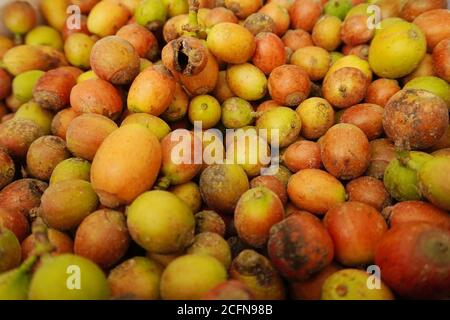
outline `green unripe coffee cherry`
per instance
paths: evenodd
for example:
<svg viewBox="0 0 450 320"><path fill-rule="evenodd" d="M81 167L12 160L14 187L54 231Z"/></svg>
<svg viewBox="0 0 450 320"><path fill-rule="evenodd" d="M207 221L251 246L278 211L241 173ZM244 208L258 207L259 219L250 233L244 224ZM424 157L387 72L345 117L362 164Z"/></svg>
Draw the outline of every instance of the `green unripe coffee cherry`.
<svg viewBox="0 0 450 320"><path fill-rule="evenodd" d="M143 0L136 9L135 14L136 22L141 25L145 26L150 29L155 29L163 25L167 18L167 8L161 0Z"/></svg>

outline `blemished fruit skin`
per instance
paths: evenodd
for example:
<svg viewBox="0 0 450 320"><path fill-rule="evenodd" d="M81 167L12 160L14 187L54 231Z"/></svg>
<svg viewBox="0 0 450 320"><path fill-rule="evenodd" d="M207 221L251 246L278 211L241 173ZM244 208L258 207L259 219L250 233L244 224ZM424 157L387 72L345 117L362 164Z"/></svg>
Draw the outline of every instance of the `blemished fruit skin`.
<svg viewBox="0 0 450 320"><path fill-rule="evenodd" d="M387 136L395 143L396 147L407 150L412 149L425 149L431 147L438 142L440 138L444 135L448 126L449 118L447 105L444 100L430 92L419 89L406 89L398 92L389 100L385 107L383 121L384 130Z"/></svg>
<svg viewBox="0 0 450 320"><path fill-rule="evenodd" d="M162 267L154 261L144 257L134 257L123 262L119 265L112 269L108 277L108 285L111 291L111 297L117 299L150 300L155 300L160 298L160 289L159 289L162 272Z"/></svg>
<svg viewBox="0 0 450 320"><path fill-rule="evenodd" d="M219 164L209 166L201 173L199 185L202 197L208 206L219 213L232 214L239 199L243 193L249 189L249 183L248 178L241 166L234 164Z"/></svg>
<svg viewBox="0 0 450 320"><path fill-rule="evenodd" d="M324 300L393 300L394 296L390 289L380 280L381 289L370 289L367 284L371 283L370 274L358 269L344 269L334 273L326 279L323 285L321 299Z"/></svg>
<svg viewBox="0 0 450 320"><path fill-rule="evenodd" d="M161 282L161 297L165 300L198 300L207 292L219 284L227 280L227 273L225 267L216 259L208 255L192 254L187 254L176 259L167 266L162 275Z"/></svg>
<svg viewBox="0 0 450 320"><path fill-rule="evenodd" d="M205 233L200 233L195 236L193 244L185 251L189 254L203 254L211 256L215 258L224 265L225 268L228 269L231 263L231 259L232 259L230 247L226 240L217 233L209 232L203 232Z"/></svg>
<svg viewBox="0 0 450 320"><path fill-rule="evenodd" d="M42 217L49 226L59 230L69 230L78 226L86 216L95 210L98 204L98 197L89 182L79 179L62 181L54 184L47 188L42 196L41 201Z"/></svg>
<svg viewBox="0 0 450 320"><path fill-rule="evenodd" d="M127 209L127 225L131 236L137 243L150 252L160 254L168 254L180 252L192 243L194 236L195 220L191 210L182 200L175 195L166 191L154 190L142 194L137 198L133 202Z"/></svg>
<svg viewBox="0 0 450 320"><path fill-rule="evenodd" d="M238 254L233 260L229 273L230 273L230 278L242 282L251 292L255 300L283 300L286 295L284 286L281 278L272 264L266 256L262 255L251 249L245 249ZM261 280L263 276L264 281Z"/></svg>
<svg viewBox="0 0 450 320"><path fill-rule="evenodd" d="M30 300L107 300L110 296L110 292L105 275L100 268L88 259L72 254L64 254L56 257L47 257L42 260L41 264L33 275L30 286L28 296Z"/></svg>
<svg viewBox="0 0 450 320"><path fill-rule="evenodd" d="M271 261L283 277L293 280L305 280L315 273L319 272L332 261L334 252L332 239L318 218L306 212L299 212L291 215L281 222L275 225L270 231L270 238L268 244L268 253Z"/></svg>

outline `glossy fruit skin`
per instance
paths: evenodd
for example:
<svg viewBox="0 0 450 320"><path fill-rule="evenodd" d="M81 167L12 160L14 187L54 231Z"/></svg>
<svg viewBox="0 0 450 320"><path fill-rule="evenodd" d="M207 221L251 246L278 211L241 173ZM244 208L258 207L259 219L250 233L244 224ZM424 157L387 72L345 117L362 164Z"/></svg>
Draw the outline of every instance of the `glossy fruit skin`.
<svg viewBox="0 0 450 320"><path fill-rule="evenodd" d="M385 108L383 123L384 130L387 136L393 141L397 147L408 150L411 149L425 149L434 145L444 134L447 128L449 119L447 105L442 99L427 91L414 89L407 89L400 91L391 98Z"/></svg>
<svg viewBox="0 0 450 320"><path fill-rule="evenodd" d="M112 298L121 299L146 300L155 300L160 298L160 294L159 290L160 280L163 271L160 265L154 261L143 257L134 257L123 262L112 270L108 277L108 285L111 290L111 294Z"/></svg>
<svg viewBox="0 0 450 320"><path fill-rule="evenodd" d="M161 295L164 300L175 300L184 299L193 300L198 299L204 294L222 282L226 280L227 276L226 271L222 264L214 258L206 255L188 254L176 259L167 266L163 273L161 280Z"/></svg>
<svg viewBox="0 0 450 320"><path fill-rule="evenodd" d="M419 89L426 90L442 98L450 109L450 85L444 80L434 76L423 76L421 77L417 77L409 81L404 85L403 89Z"/></svg>
<svg viewBox="0 0 450 320"><path fill-rule="evenodd" d="M51 27L47 26L37 26L28 32L25 38L25 44L34 45L44 45L52 47L58 50L63 50L63 40L59 32L55 29Z"/></svg>
<svg viewBox="0 0 450 320"><path fill-rule="evenodd" d="M147 128L151 132L161 141L164 137L168 135L170 131L170 127L165 121L158 117L145 113L133 113L129 115L122 121L121 126L135 123L143 126Z"/></svg>
<svg viewBox="0 0 450 320"><path fill-rule="evenodd" d="M342 115L340 119L340 123L347 123L352 124L356 126L362 130L366 135L369 141L375 139L379 137L383 134L383 123L382 125L383 115L384 111L382 107L374 104L359 104L351 107L345 110Z"/></svg>
<svg viewBox="0 0 450 320"><path fill-rule="evenodd" d="M74 241L74 253L87 258L96 263L103 269L109 268L117 263L127 251L129 244L129 236L126 224L126 217L120 212L106 209L102 209L91 214L85 218L77 229Z"/></svg>
<svg viewBox="0 0 450 320"><path fill-rule="evenodd" d="M373 177L367 176L363 176L350 181L346 186L346 191L348 195L349 201L355 201L364 203L371 206L379 211L383 210L386 207L391 204L391 199L389 194L384 186L383 182Z"/></svg>
<svg viewBox="0 0 450 320"><path fill-rule="evenodd" d="M207 42L208 47L214 55L225 62L235 64L241 64L247 62L252 56L255 50L255 40L253 34L245 28L237 24L225 22L217 24L213 27L208 35ZM225 38L229 40L224 41Z"/></svg>
<svg viewBox="0 0 450 320"><path fill-rule="evenodd" d="M371 103L376 104L382 107L384 107L392 96L396 93L401 90L401 89L396 80L382 78L374 81L368 86L366 95L365 100L366 103Z"/></svg>
<svg viewBox="0 0 450 320"><path fill-rule="evenodd" d="M249 190L242 195L236 206L234 218L235 227L240 238L254 247L261 247L265 245L269 237L269 232L272 226L282 220L284 216L284 209L281 200L270 190L264 187L257 187Z"/></svg>
<svg viewBox="0 0 450 320"><path fill-rule="evenodd" d="M83 81L74 86L70 94L70 103L72 107L72 110L78 113L95 113L106 116L112 119L116 119L122 110L122 100L118 91L112 84L102 79L88 79L90 80Z"/></svg>
<svg viewBox="0 0 450 320"><path fill-rule="evenodd" d="M294 52L299 49L305 47L314 45L313 41L311 38L310 34L305 31L301 29L298 29L294 30L289 30L283 35L282 40L284 42L285 46L293 50Z"/></svg>
<svg viewBox="0 0 450 320"><path fill-rule="evenodd" d="M273 227L270 232L270 238L268 244L268 251L270 259L279 272L285 277L290 279L303 280L308 278L313 274L320 271L332 261L334 252L333 247L333 243L328 233L321 223L319 219L312 215L307 213L297 213L291 215L287 218Z"/></svg>
<svg viewBox="0 0 450 320"><path fill-rule="evenodd" d="M323 82L323 92L324 98L330 102L335 108L346 108L354 105L360 102L364 99L369 83L366 77L362 71L352 67L344 67L332 72L332 68L329 69L328 73Z"/></svg>
<svg viewBox="0 0 450 320"><path fill-rule="evenodd" d="M256 126L257 130L266 129L267 131L267 142L273 146L271 147L276 147L276 141L272 139L273 133L276 137L276 130L278 130L278 143L279 147L284 147L289 145L296 140L300 132L302 124L300 118L296 112L287 107L278 107L263 113L264 114L257 119Z"/></svg>
<svg viewBox="0 0 450 320"><path fill-rule="evenodd" d="M268 80L268 86L269 92L273 100L274 100L282 105L291 106L297 106L308 97L311 89L310 79L307 73L299 67L294 65L283 65L274 69L271 73Z"/></svg>
<svg viewBox="0 0 450 320"><path fill-rule="evenodd" d="M379 290L373 290L368 287L368 284L370 280L370 274L358 269L344 269L334 273L327 278L323 285L321 299L324 300L394 300L394 295L386 284L382 282Z"/></svg>
<svg viewBox="0 0 450 320"><path fill-rule="evenodd" d="M92 161L97 151L101 144L108 135L118 128L116 124L113 121L106 117L98 114L84 114L71 121L67 130L66 135L67 146L73 155L87 160Z"/></svg>
<svg viewBox="0 0 450 320"><path fill-rule="evenodd" d="M119 1L100 1L93 7L88 16L87 21L88 31L101 37L113 35L128 21L130 14L129 10Z"/></svg>
<svg viewBox="0 0 450 320"><path fill-rule="evenodd" d="M20 101L24 103L32 99L33 97L33 90L36 85L37 81L46 73L40 70L29 70L31 71L26 71L18 75L13 79L12 84L12 92L15 97Z"/></svg>
<svg viewBox="0 0 450 320"><path fill-rule="evenodd" d="M418 184L417 172L424 164L432 159L432 156L423 152L413 151L408 153L405 157L397 157L390 162L385 171L383 180L386 188L393 198L399 201L416 200L420 200L422 197Z"/></svg>
<svg viewBox="0 0 450 320"><path fill-rule="evenodd" d="M312 39L315 45L323 48L328 51L332 51L337 49L341 43L341 37L340 35L342 22L339 18L332 16L324 16L318 20L314 27L312 31Z"/></svg>
<svg viewBox="0 0 450 320"><path fill-rule="evenodd" d="M35 26L37 22L37 15L34 8L28 2L24 1L15 1L5 6L2 15L3 22L8 29L13 33L18 34L25 34Z"/></svg>
<svg viewBox="0 0 450 320"><path fill-rule="evenodd" d="M104 300L109 298L110 294L105 275L99 267L89 260L82 257L71 254L64 254L56 257L49 257L43 260L41 264L34 274L30 286L29 295L29 299L34 300ZM71 282L69 276L75 274L73 270L68 268L71 266L77 266L81 275L80 280L80 290L69 289L76 284ZM67 274L67 270L72 270L72 273Z"/></svg>
<svg viewBox="0 0 450 320"><path fill-rule="evenodd" d="M441 41L450 37L450 33L446 27L444 27L450 23L450 16L449 11L445 9L445 5L440 9L430 10L422 13L414 19L413 23L421 29L425 36L427 43L428 52L432 52L436 45Z"/></svg>
<svg viewBox="0 0 450 320"><path fill-rule="evenodd" d="M275 68L280 66L284 64L286 60L286 56L284 44L280 38L274 34L269 32L261 32L256 37L256 47L255 52L252 58L252 63L256 66L261 70L267 75L271 73Z"/></svg>
<svg viewBox="0 0 450 320"><path fill-rule="evenodd" d="M162 1L158 0L145 0L140 3L135 10L135 16L137 23L150 29L155 29L159 27L164 24L167 18L167 9L165 5Z"/></svg>
<svg viewBox="0 0 450 320"><path fill-rule="evenodd" d="M445 210L450 210L450 199L448 195L449 183L449 179L447 175L440 174L447 171L450 166L450 157L436 157L425 163L419 170L417 174L421 193L423 194L425 198L435 205Z"/></svg>
<svg viewBox="0 0 450 320"><path fill-rule="evenodd" d="M295 142L288 147L283 154L283 163L294 173L304 169L313 168L318 169L322 166L320 146L316 143L311 141L304 140L306 141L299 141Z"/></svg>
<svg viewBox="0 0 450 320"><path fill-rule="evenodd" d="M265 176L260 176L253 178L250 182L251 188L260 187L264 187L270 190L276 194L281 201L284 206L287 202L287 193L286 188L282 181L276 177L272 176L264 175Z"/></svg>
<svg viewBox="0 0 450 320"><path fill-rule="evenodd" d="M16 267L20 264L21 258L21 253L20 244L18 240L15 236L13 232L6 228L0 225L0 251L2 258L0 261L0 273L10 270Z"/></svg>
<svg viewBox="0 0 450 320"><path fill-rule="evenodd" d="M290 59L291 64L297 65L307 72L309 77L313 81L315 81L323 79L327 73L331 62L331 58L328 52L324 49L320 47L312 46L308 46L297 50L293 53Z"/></svg>
<svg viewBox="0 0 450 320"><path fill-rule="evenodd" d="M369 52L369 62L372 69L378 76L388 78L400 78L412 72L418 65L424 56L426 51L426 42L425 37L421 30L414 24L404 22L392 25L379 32L374 38L371 44ZM396 46L386 46L387 42ZM398 64L399 59L403 61L403 64Z"/></svg>
<svg viewBox="0 0 450 320"><path fill-rule="evenodd" d="M69 230L75 228L81 223L83 219L96 209L98 204L98 198L90 183L82 180L77 179L75 180L68 180L53 184L47 189L42 196L41 201L42 217L49 226L58 230Z"/></svg>
<svg viewBox="0 0 450 320"><path fill-rule="evenodd" d="M90 66L90 55L95 42L87 35L83 33L75 33L68 36L64 44L64 51L67 58L70 63L75 66L84 69L88 69Z"/></svg>
<svg viewBox="0 0 450 320"><path fill-rule="evenodd" d="M73 108L68 108L62 110L56 114L53 118L51 122L51 132L52 134L61 138L65 140L66 136L66 132L70 122L75 118L80 115L80 113L75 111Z"/></svg>
<svg viewBox="0 0 450 320"><path fill-rule="evenodd" d="M324 135L329 128L334 125L334 111L332 107L326 99L314 97L305 100L297 107L296 111L300 118L302 123L301 134L305 138L314 140L319 138Z"/></svg>
<svg viewBox="0 0 450 320"><path fill-rule="evenodd" d="M191 132L183 129L179 129L171 132L161 141L162 159L161 174L167 179L168 179L171 185L177 185L185 183L191 180L200 172L202 165L198 160L201 154L197 152L196 146L202 145L200 139ZM190 156L188 159L188 154L184 153L180 156L180 148L183 150L190 150Z"/></svg>
<svg viewBox="0 0 450 320"><path fill-rule="evenodd" d="M325 135L321 147L321 155L324 166L334 176L344 180L350 180L362 175L368 167L370 159L370 147L369 142L364 132L354 125L348 124L338 124L329 129Z"/></svg>
<svg viewBox="0 0 450 320"><path fill-rule="evenodd" d="M50 179L51 173L58 163L70 157L70 153L64 140L58 137L52 136L44 136L37 139L31 144L27 154L27 166L28 170L32 176L38 179L46 181Z"/></svg>
<svg viewBox="0 0 450 320"><path fill-rule="evenodd" d="M13 232L19 241L21 242L29 235L30 231L30 225L27 216L21 214L20 212L11 210L7 208L0 207L0 226L4 227L8 229Z"/></svg>
<svg viewBox="0 0 450 320"><path fill-rule="evenodd" d="M341 31L341 37L343 42L348 45L355 46L359 45L364 44L370 41L374 35L374 30L367 27L367 19L368 19L366 15L354 15L344 20Z"/></svg>
<svg viewBox="0 0 450 320"><path fill-rule="evenodd" d="M208 95L200 95L192 99L189 105L188 115L191 123L195 124L196 120L202 123L202 129L209 129L213 127L220 121L221 115L221 107L219 103L215 97Z"/></svg>
<svg viewBox="0 0 450 320"><path fill-rule="evenodd" d="M129 24L122 27L116 34L118 36L126 40L131 43L141 58L153 58L154 51L158 46L157 40L153 33L144 27L137 24Z"/></svg>
<svg viewBox="0 0 450 320"><path fill-rule="evenodd" d="M229 280L221 284L220 284L206 293L202 296L202 300L252 300L253 296L251 292L242 282L235 280Z"/></svg>
<svg viewBox="0 0 450 320"><path fill-rule="evenodd" d="M375 255L375 262L381 269L382 280L399 295L406 298L420 298L424 299L441 298L447 297L450 291L449 268L449 255L448 248L450 244L450 231L442 227L424 222L412 222L390 229L385 235L377 248Z"/></svg>
<svg viewBox="0 0 450 320"><path fill-rule="evenodd" d="M180 252L192 243L194 235L195 220L191 210L182 200L170 192L156 190L143 193L127 208L127 225L132 238L149 252L160 254L168 254ZM176 228L173 227L176 221ZM153 210L149 211L150 206Z"/></svg>
<svg viewBox="0 0 450 320"><path fill-rule="evenodd" d="M324 214L332 207L346 200L345 190L341 182L325 171L317 169L306 169L300 171L293 175L289 181L287 192L288 190L289 199L299 208L315 214ZM320 195L315 192L316 188L319 188L324 191Z"/></svg>
<svg viewBox="0 0 450 320"><path fill-rule="evenodd" d="M108 207L113 208L123 204L129 204L139 195L150 188L156 180L161 164L162 157L160 144L157 138L149 130L142 126L137 124L131 124L119 128L109 135L103 142L96 154L92 163L91 174L91 181L93 187L99 195L101 203ZM130 167L135 168L130 171ZM117 156L112 157L113 154Z"/></svg>
<svg viewBox="0 0 450 320"><path fill-rule="evenodd" d="M291 21L292 26L296 29L302 29L308 32L310 32L319 18L322 13L323 8L321 3L313 0L296 0L289 10Z"/></svg>
<svg viewBox="0 0 450 320"><path fill-rule="evenodd" d="M375 249L387 230L386 222L380 212L368 205L360 202L349 201L333 208L328 211L324 219L324 224L333 240L335 252L336 260L342 264L348 266L366 265L373 262Z"/></svg>
<svg viewBox="0 0 450 320"><path fill-rule="evenodd" d="M302 281L294 281L289 284L289 288L290 296L295 300L320 300L321 296L322 288L324 282L333 274L341 269L337 264L331 263L320 271L312 276L306 280Z"/></svg>
<svg viewBox="0 0 450 320"><path fill-rule="evenodd" d="M394 228L401 225L412 222L426 222L441 226L445 228L450 228L450 217L447 212L429 203L421 201L403 201L392 206L385 208L382 213L387 220L391 228Z"/></svg>
<svg viewBox="0 0 450 320"><path fill-rule="evenodd" d="M250 291L255 299L260 300L284 300L286 295L284 286L281 278L272 264L269 259L253 250L249 249L245 249L238 254L233 260L230 270L230 277L243 283ZM264 281L260 281L261 277L263 277Z"/></svg>
<svg viewBox="0 0 450 320"><path fill-rule="evenodd" d="M169 106L173 98L176 84L171 74L163 66L154 66L146 69L136 77L131 86L128 96L128 109L132 112L145 112L157 116L163 113Z"/></svg>
<svg viewBox="0 0 450 320"><path fill-rule="evenodd" d="M239 199L243 193L249 189L249 184L247 176L241 166L234 164L217 164L209 166L201 173L199 185L202 197L208 207L220 213L228 214L232 214Z"/></svg>
<svg viewBox="0 0 450 320"><path fill-rule="evenodd" d="M450 80L450 68L448 63L449 57L449 53L450 41L447 39L445 39L440 42L436 46L433 51L432 57L435 70L436 74L441 78L449 82Z"/></svg>
<svg viewBox="0 0 450 320"><path fill-rule="evenodd" d="M175 186L173 186L168 190L173 193L183 200L189 207L194 214L200 211L202 204L201 193L198 184L192 181L191 181Z"/></svg>
<svg viewBox="0 0 450 320"><path fill-rule="evenodd" d="M230 66L227 70L226 79L227 79L227 83L231 90L239 97L246 100L251 101L262 99L265 95L267 91L267 81L266 77L262 71L255 66L249 63L239 64Z"/></svg>

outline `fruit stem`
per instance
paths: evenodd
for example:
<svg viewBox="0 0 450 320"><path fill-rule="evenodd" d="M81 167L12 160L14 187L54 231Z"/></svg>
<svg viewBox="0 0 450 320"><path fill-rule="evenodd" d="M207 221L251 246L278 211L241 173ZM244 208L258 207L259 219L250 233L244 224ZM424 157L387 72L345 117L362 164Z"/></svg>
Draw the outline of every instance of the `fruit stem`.
<svg viewBox="0 0 450 320"><path fill-rule="evenodd" d="M41 217L38 216L33 223L32 228L32 232L34 237L36 241L36 246L32 255L39 256L45 255L51 252L55 249L49 240L48 235L48 228Z"/></svg>
<svg viewBox="0 0 450 320"><path fill-rule="evenodd" d="M199 5L199 0L189 0L189 4L188 23L187 25L183 25L182 28L185 32L185 36L190 36L198 38L200 38L200 34L204 33L203 27L199 26L198 19L198 12L200 4Z"/></svg>
<svg viewBox="0 0 450 320"><path fill-rule="evenodd" d="M38 257L38 255L32 254L34 255L29 256L18 268L21 273L28 273L33 267L37 261Z"/></svg>
<svg viewBox="0 0 450 320"><path fill-rule="evenodd" d="M159 179L155 187L153 188L156 190L167 190L170 186L170 179L167 177L163 177Z"/></svg>
<svg viewBox="0 0 450 320"><path fill-rule="evenodd" d="M15 34L14 35L14 43L15 45L19 45L23 44L23 38L21 34L17 33Z"/></svg>
<svg viewBox="0 0 450 320"><path fill-rule="evenodd" d="M409 160L410 160L410 156L408 151L403 150L399 149L398 149L394 152L396 153L396 157L403 166L406 166Z"/></svg>

